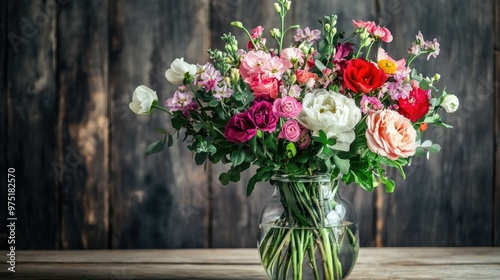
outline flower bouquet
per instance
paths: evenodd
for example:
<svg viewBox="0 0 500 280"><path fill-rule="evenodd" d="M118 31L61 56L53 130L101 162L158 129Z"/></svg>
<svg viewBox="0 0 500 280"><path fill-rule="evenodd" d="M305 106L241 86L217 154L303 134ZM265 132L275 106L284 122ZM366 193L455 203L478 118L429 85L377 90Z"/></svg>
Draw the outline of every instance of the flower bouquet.
<svg viewBox="0 0 500 280"><path fill-rule="evenodd" d="M130 109L138 114L148 114L157 109L171 116L171 129L157 128L162 137L147 147L146 154L156 153L172 145L174 138L182 137L187 142L197 164L206 165L208 161L231 165L219 177L222 184L239 181L241 172L256 165L255 173L248 182L247 195L251 194L257 182L270 181L275 182L279 176L288 176L287 184L278 184L283 210L273 222L277 227L268 230L260 245L263 264L270 276L300 279L301 263L307 254L314 279L339 279L346 276L336 256L340 247L339 240L354 238L355 234L348 228L339 235L328 216L336 206L336 202L328 202L326 208L318 206L325 192L313 190L324 180L292 180L304 176L326 177L336 182L354 183L368 191L383 185L388 193L395 189L395 182L385 174L388 167L397 168L404 178L403 166L410 164L413 156L428 155L440 151L439 145L423 138L428 125L451 127L442 122L441 109L452 114L460 104L456 96L435 88L440 76L425 77L410 65L418 56L436 57L440 52L438 40L426 41L420 32L408 50L408 58L394 59L382 48L382 44L391 42L393 38L389 30L370 21L353 20L353 32L349 35L337 28L337 17L333 15L320 18L321 29L301 28L297 25L285 27L285 16L290 9L291 1L278 0L274 7L281 20L281 26L270 30L270 37L276 40L277 47L268 49L263 27L259 26L250 31L240 22L232 22L233 26L240 29L249 36L245 48L239 47L235 37L229 33L222 36L225 46L224 50L208 50L211 61L204 64L189 64L182 58L174 60L166 73L167 81L180 86L161 106L155 91L143 85L134 91ZM285 34L294 31L293 42L284 45ZM286 230L282 226L315 229L308 231ZM322 261L314 262L314 253L321 250ZM327 189L337 191L335 184L327 184Z"/></svg>

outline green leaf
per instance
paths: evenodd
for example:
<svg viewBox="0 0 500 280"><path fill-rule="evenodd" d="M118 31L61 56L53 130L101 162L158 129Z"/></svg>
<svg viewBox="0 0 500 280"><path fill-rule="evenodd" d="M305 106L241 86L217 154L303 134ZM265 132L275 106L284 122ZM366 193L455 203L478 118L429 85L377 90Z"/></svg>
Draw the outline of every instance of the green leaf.
<svg viewBox="0 0 500 280"><path fill-rule="evenodd" d="M219 105L219 101L215 100L217 99L213 99L207 104L211 107L217 107Z"/></svg>
<svg viewBox="0 0 500 280"><path fill-rule="evenodd" d="M188 121L184 118L180 116L176 115L178 116L175 116L171 119L172 127L177 130L180 130L184 125L188 124Z"/></svg>
<svg viewBox="0 0 500 280"><path fill-rule="evenodd" d="M146 147L146 152L145 152L148 156L152 154L160 152L164 149L165 143L165 139L161 139L161 140L155 142L148 145L147 149Z"/></svg>
<svg viewBox="0 0 500 280"><path fill-rule="evenodd" d="M167 146L170 147L173 145L173 138L171 134L168 134L167 137Z"/></svg>
<svg viewBox="0 0 500 280"><path fill-rule="evenodd" d="M441 149L441 146L439 144L435 143L429 148L429 152L432 153L439 153Z"/></svg>
<svg viewBox="0 0 500 280"><path fill-rule="evenodd" d="M314 62L315 62L315 66L319 69L317 70L323 71L326 67L322 62L316 59Z"/></svg>
<svg viewBox="0 0 500 280"><path fill-rule="evenodd" d="M430 85L428 81L426 79L422 79L419 84L420 88L424 89L422 90L426 90L430 89Z"/></svg>
<svg viewBox="0 0 500 280"><path fill-rule="evenodd" d="M225 185L229 184L229 175L226 173L224 172L219 175L219 180L221 183L221 184Z"/></svg>
<svg viewBox="0 0 500 280"><path fill-rule="evenodd" d="M392 193L394 191L395 187L395 182L393 180L386 178L381 178L382 183L385 185L385 191L388 193Z"/></svg>
<svg viewBox="0 0 500 280"><path fill-rule="evenodd" d="M196 153L195 156L195 162L197 165L201 165L206 161L207 157L207 153L206 152L202 152L200 153Z"/></svg>
<svg viewBox="0 0 500 280"><path fill-rule="evenodd" d="M157 128L154 130L160 134L167 134L168 132L168 131L162 128Z"/></svg>
<svg viewBox="0 0 500 280"><path fill-rule="evenodd" d="M239 150L233 150L235 151L231 152L231 161L233 162L233 166L237 166L241 164L245 159L245 155L242 151L238 149Z"/></svg>
<svg viewBox="0 0 500 280"><path fill-rule="evenodd" d="M286 152L287 158L291 158L295 157L295 156L297 153L297 151L294 143L293 142L289 142L286 146L286 148L287 154Z"/></svg>
<svg viewBox="0 0 500 280"><path fill-rule="evenodd" d="M272 135L268 135L270 136L266 137L265 141L266 141L267 148L271 150L271 151L275 151L276 149L276 145L274 137Z"/></svg>
<svg viewBox="0 0 500 280"><path fill-rule="evenodd" d="M249 197L253 191L257 182L259 181L259 172L258 172L252 176L249 181L247 187L247 197Z"/></svg>
<svg viewBox="0 0 500 280"><path fill-rule="evenodd" d="M334 162L337 167L338 167L341 172L341 173L345 174L349 172L350 167L350 163L349 159L342 159L337 156L334 157Z"/></svg>

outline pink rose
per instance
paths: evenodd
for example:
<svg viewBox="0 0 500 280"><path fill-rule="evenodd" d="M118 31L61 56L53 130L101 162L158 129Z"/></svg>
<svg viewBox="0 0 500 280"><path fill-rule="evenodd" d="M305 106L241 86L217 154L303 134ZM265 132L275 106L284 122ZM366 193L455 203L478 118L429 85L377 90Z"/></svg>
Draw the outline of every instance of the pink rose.
<svg viewBox="0 0 500 280"><path fill-rule="evenodd" d="M284 96L286 97L276 99L274 102L273 107L273 113L278 117L290 118L297 117L302 109L302 104L294 98L289 96Z"/></svg>
<svg viewBox="0 0 500 280"><path fill-rule="evenodd" d="M293 142L297 142L299 139L301 135L301 129L299 124L296 120L292 119L290 119L284 123L278 136L278 138L283 138L289 141Z"/></svg>
<svg viewBox="0 0 500 280"><path fill-rule="evenodd" d="M366 120L367 128L365 135L369 149L374 152L389 159L396 160L400 157L408 157L415 154L416 146L416 130L414 129L410 120L395 111L386 109L384 110L378 111L368 116Z"/></svg>
<svg viewBox="0 0 500 280"><path fill-rule="evenodd" d="M249 79L248 79L244 81L250 80L250 86L255 96L268 96L274 99L278 96L279 89L278 80L275 78L268 78L261 76L263 75L256 74L252 74Z"/></svg>
<svg viewBox="0 0 500 280"><path fill-rule="evenodd" d="M260 102L255 102L249 110L249 113L253 120L257 128L263 131L268 132L272 132L276 129L276 125L279 119L278 117L273 114L273 107L270 102L262 101Z"/></svg>
<svg viewBox="0 0 500 280"><path fill-rule="evenodd" d="M224 134L227 140L234 143L242 143L246 142L252 138L257 134L257 129L255 124L253 120L248 112L244 112L232 116L226 125L225 128Z"/></svg>

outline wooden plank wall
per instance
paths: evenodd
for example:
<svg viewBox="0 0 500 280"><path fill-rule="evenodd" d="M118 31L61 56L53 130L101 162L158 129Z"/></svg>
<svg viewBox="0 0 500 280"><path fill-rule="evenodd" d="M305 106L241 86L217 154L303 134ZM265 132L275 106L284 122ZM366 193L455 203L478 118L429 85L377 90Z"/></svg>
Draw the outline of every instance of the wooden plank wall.
<svg viewBox="0 0 500 280"><path fill-rule="evenodd" d="M232 20L242 21L249 29L262 24L267 31L279 24L270 0L248 1L237 0L153 1L114 0L81 2L73 0L20 1L8 0L0 3L0 88L2 93L0 100L0 169L0 200L6 202L6 172L9 167L16 168L16 207L18 249L37 249L255 247L258 215L262 204L272 191L271 185L260 184L252 196L246 199L244 182L222 187L217 178L226 167L220 165L196 166L184 143L176 142L173 148L149 157L143 156L146 145L158 139L154 127L168 128L169 118L165 115L136 116L127 108L136 85L145 84L157 91L162 104L176 89L165 80L164 73L174 59L181 56L191 63L205 63L208 59L206 48L222 48L221 34L232 32L243 46L246 42L244 34L229 25ZM394 35L394 42L385 48L395 57L406 57L405 51L420 29L427 40L437 37L441 44L441 55L428 63L423 59L414 64L430 77L436 71L442 73L442 82L461 99L461 109L446 119L455 129L429 131L428 137L442 144L442 152L429 160L417 159L407 173L408 180L397 179L399 187L392 195L379 190L370 194L355 186L345 186L343 192L353 203L358 215L362 246L500 246L500 154L500 114L499 1L447 1L359 0L354 1L320 0L316 1L294 1L288 22L318 28L317 18L326 14L339 14L339 27L352 31L351 19L375 20L388 27ZM0 213L0 249L6 248L5 233L6 210L2 201ZM244 181L252 175L249 170L241 175Z"/></svg>

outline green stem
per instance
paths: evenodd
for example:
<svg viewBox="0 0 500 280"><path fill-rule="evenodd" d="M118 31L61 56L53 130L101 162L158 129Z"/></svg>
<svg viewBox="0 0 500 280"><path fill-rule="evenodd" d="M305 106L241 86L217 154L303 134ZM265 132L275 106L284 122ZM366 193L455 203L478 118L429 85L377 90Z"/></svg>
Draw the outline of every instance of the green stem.
<svg viewBox="0 0 500 280"><path fill-rule="evenodd" d="M320 233L322 240L323 246L324 244L325 259L329 274L333 277L334 273L334 272L331 247L329 236L329 229L325 228L320 228Z"/></svg>
<svg viewBox="0 0 500 280"><path fill-rule="evenodd" d="M152 107L158 109L167 113L172 116L174 115L169 111L166 109L157 105L153 105Z"/></svg>

